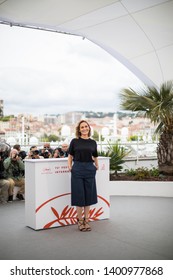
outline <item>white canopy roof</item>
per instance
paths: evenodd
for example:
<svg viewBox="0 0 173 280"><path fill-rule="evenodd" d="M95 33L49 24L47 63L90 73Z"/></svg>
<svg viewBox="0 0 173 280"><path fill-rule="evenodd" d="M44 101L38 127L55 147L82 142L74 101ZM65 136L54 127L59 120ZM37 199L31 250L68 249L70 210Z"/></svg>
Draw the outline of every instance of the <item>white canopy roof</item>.
<svg viewBox="0 0 173 280"><path fill-rule="evenodd" d="M113 56L127 67L144 82L148 84L153 83L159 87L162 82L173 79L173 65L172 61L173 57L173 1L161 0L28 0L0 0L0 23L47 30L51 31L67 33L81 36L95 43L107 51Z"/></svg>

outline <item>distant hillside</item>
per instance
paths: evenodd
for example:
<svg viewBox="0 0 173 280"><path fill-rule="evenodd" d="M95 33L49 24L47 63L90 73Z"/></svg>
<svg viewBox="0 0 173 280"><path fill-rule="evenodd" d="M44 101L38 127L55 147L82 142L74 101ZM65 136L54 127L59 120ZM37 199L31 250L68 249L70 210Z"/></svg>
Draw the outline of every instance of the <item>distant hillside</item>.
<svg viewBox="0 0 173 280"><path fill-rule="evenodd" d="M87 118L103 118L108 116L109 117L113 117L114 113L115 112L98 112L88 111L84 111L86 112L82 112L85 116Z"/></svg>
<svg viewBox="0 0 173 280"><path fill-rule="evenodd" d="M117 114L117 118L120 119L122 119L126 117L132 117L130 118L138 117L142 117L141 113L128 111L124 111L110 112L101 112L85 111L81 111L81 113L85 115L86 118L100 118L109 117L113 117L115 113Z"/></svg>

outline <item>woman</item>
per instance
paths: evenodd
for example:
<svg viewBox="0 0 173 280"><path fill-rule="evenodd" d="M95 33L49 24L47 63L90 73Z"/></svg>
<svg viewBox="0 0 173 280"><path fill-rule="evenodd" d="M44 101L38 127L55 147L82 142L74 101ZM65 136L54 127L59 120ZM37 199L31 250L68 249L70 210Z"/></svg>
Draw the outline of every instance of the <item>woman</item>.
<svg viewBox="0 0 173 280"><path fill-rule="evenodd" d="M53 151L52 156L54 158L60 158L60 153L59 148L55 148Z"/></svg>
<svg viewBox="0 0 173 280"><path fill-rule="evenodd" d="M96 183L95 179L96 171L98 168L98 159L97 146L96 141L90 138L91 133L91 129L87 121L81 120L76 128L76 138L72 139L69 148L68 163L69 169L71 172L71 199L72 205L76 206L77 213L78 219L78 227L80 231L90 231L91 229L89 222L88 216L89 216L90 205L97 203L97 196ZM84 213L84 218L82 217Z"/></svg>

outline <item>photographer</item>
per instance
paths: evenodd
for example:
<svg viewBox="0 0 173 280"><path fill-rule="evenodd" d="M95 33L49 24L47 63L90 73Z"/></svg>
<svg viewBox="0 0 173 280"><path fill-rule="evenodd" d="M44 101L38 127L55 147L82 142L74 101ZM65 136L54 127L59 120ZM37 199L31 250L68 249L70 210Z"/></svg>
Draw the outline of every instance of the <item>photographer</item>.
<svg viewBox="0 0 173 280"><path fill-rule="evenodd" d="M52 158L53 150L50 146L50 143L44 143L43 147L44 148L40 149L40 155L44 157L42 158Z"/></svg>
<svg viewBox="0 0 173 280"><path fill-rule="evenodd" d="M68 157L69 149L69 145L66 143L62 143L61 148L61 157Z"/></svg>
<svg viewBox="0 0 173 280"><path fill-rule="evenodd" d="M60 153L58 148L56 148L53 150L52 157L55 158L60 158Z"/></svg>
<svg viewBox="0 0 173 280"><path fill-rule="evenodd" d="M3 157L1 156L1 152L0 155L0 203L5 204L7 203L8 199L8 194L10 183L7 179L6 181L6 177L4 171L3 161Z"/></svg>
<svg viewBox="0 0 173 280"><path fill-rule="evenodd" d="M53 152L53 153L52 157L55 158L63 158L68 157L68 146L69 148L68 144L64 143L61 145L61 147L56 148Z"/></svg>
<svg viewBox="0 0 173 280"><path fill-rule="evenodd" d="M41 151L41 156L44 158L52 158L52 153L48 150L50 149L43 148Z"/></svg>
<svg viewBox="0 0 173 280"><path fill-rule="evenodd" d="M13 147L14 150L15 148L18 152L19 157L23 160L24 160L26 156L26 152L23 150L21 150L21 148L20 144L15 144Z"/></svg>
<svg viewBox="0 0 173 280"><path fill-rule="evenodd" d="M15 186L20 187L20 189L17 195L17 198L21 199L19 200L24 200L25 182L23 174L24 174L24 164L18 154L19 153L16 149L12 149L10 153L10 156L4 160L3 165L4 163L4 168L6 172L7 179L8 179L11 184L13 182L14 187Z"/></svg>
<svg viewBox="0 0 173 280"><path fill-rule="evenodd" d="M43 159L44 157L39 155L39 151L37 147L38 146L32 146L31 145L30 150L28 154L25 158L26 159Z"/></svg>

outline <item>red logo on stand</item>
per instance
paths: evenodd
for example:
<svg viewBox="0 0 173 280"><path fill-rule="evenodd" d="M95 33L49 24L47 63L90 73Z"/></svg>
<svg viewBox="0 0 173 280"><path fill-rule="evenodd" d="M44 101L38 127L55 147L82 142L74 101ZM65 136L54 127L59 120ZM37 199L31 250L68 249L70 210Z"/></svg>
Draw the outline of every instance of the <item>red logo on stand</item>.
<svg viewBox="0 0 173 280"><path fill-rule="evenodd" d="M50 206L50 209L53 214L55 218L51 221L50 221L43 226L43 229L45 229L49 228L53 226L59 226L72 225L77 223L77 216L76 207L67 205L62 210L61 212L56 211L58 210L54 207ZM99 220L99 219L102 215L104 212L103 207L98 208L94 207L95 208L90 209L89 216L89 220L92 221ZM42 204L36 209L36 214L42 209L50 203L51 201L59 199L65 196L71 195L71 193L65 193L63 194L62 194L46 201ZM99 199L108 207L110 207L110 203L104 198L98 195L98 199Z"/></svg>

